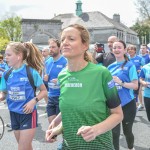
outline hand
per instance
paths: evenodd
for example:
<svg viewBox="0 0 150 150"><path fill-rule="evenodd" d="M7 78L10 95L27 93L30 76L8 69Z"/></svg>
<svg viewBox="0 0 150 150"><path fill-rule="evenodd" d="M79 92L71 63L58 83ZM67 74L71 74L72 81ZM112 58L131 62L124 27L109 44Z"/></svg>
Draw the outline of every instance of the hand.
<svg viewBox="0 0 150 150"><path fill-rule="evenodd" d="M4 92L0 92L0 101L6 100L5 99L5 93Z"/></svg>
<svg viewBox="0 0 150 150"><path fill-rule="evenodd" d="M79 128L77 134L77 135L81 135L86 142L89 142L95 139L96 137L96 133L93 126L83 126Z"/></svg>
<svg viewBox="0 0 150 150"><path fill-rule="evenodd" d="M48 81L48 75L46 73L43 78L45 80L43 81Z"/></svg>
<svg viewBox="0 0 150 150"><path fill-rule="evenodd" d="M49 129L51 130L47 130L46 133L45 137L46 141L52 143L56 141L57 140L56 137L58 137L54 134L53 129Z"/></svg>
<svg viewBox="0 0 150 150"><path fill-rule="evenodd" d="M51 143L56 141L57 134L58 135L62 133L62 124L61 122L58 126L52 129L46 131L46 133L45 137L46 141L50 142Z"/></svg>
<svg viewBox="0 0 150 150"><path fill-rule="evenodd" d="M142 86L144 87L148 87L148 83L146 81L142 81Z"/></svg>
<svg viewBox="0 0 150 150"><path fill-rule="evenodd" d="M58 79L57 78L53 79L50 81L56 84L57 84Z"/></svg>
<svg viewBox="0 0 150 150"><path fill-rule="evenodd" d="M94 52L97 52L98 48L97 44L94 44Z"/></svg>
<svg viewBox="0 0 150 150"><path fill-rule="evenodd" d="M35 105L36 105L36 100L34 98L22 107L25 109L22 111L26 114L32 113L33 110Z"/></svg>
<svg viewBox="0 0 150 150"><path fill-rule="evenodd" d="M123 82L120 80L121 79L116 76L113 76L113 78L114 82L118 83L119 85Z"/></svg>

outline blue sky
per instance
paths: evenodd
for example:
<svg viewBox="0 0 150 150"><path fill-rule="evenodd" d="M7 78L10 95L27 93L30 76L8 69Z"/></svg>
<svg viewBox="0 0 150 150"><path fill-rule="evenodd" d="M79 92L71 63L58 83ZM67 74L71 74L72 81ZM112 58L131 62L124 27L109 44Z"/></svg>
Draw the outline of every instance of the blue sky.
<svg viewBox="0 0 150 150"><path fill-rule="evenodd" d="M56 15L66 13L75 13L76 5L77 4L75 4L77 0L53 0L55 1L49 0L0 0L0 18L2 18L8 13L14 13L18 15L23 18L42 19L51 19L56 13ZM110 18L112 18L114 13L115 14L120 14L120 16L121 22L128 26L129 26L133 25L138 17L138 14L135 6L134 3L136 0L81 0L82 2L82 12L98 11L104 14Z"/></svg>

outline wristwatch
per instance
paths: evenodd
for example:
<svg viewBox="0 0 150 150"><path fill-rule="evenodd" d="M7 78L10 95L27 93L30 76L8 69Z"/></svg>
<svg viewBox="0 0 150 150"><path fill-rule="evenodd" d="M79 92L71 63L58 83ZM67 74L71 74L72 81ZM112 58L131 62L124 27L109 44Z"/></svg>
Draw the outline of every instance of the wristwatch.
<svg viewBox="0 0 150 150"><path fill-rule="evenodd" d="M35 101L38 102L40 100L36 97L35 96Z"/></svg>

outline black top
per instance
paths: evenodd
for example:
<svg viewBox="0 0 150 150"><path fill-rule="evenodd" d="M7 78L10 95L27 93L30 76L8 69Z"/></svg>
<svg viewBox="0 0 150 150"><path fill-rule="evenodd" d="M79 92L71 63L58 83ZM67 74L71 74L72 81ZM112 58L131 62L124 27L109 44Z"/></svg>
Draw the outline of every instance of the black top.
<svg viewBox="0 0 150 150"><path fill-rule="evenodd" d="M103 65L103 66L107 67L111 64L116 61L116 59L113 53L111 52L107 52L109 53L103 53L96 58L96 60L98 63L102 63Z"/></svg>

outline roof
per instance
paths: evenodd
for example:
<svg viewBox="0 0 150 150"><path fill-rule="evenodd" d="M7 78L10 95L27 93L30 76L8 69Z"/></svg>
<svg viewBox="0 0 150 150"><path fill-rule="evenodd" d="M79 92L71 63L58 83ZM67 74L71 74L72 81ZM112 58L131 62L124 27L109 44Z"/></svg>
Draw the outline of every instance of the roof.
<svg viewBox="0 0 150 150"><path fill-rule="evenodd" d="M78 23L79 24L83 25L89 29L92 28L99 29L106 28L104 29L109 28L115 28L119 30L122 30L128 33L137 35L137 33L126 26L122 23L116 22L116 21L112 19L107 17L107 16L102 13L98 11L94 11L90 12L83 12L81 16L79 17L76 15L72 13L64 14L60 14L56 16L51 20L61 20L62 23L63 21L62 28L66 27L70 24Z"/></svg>

